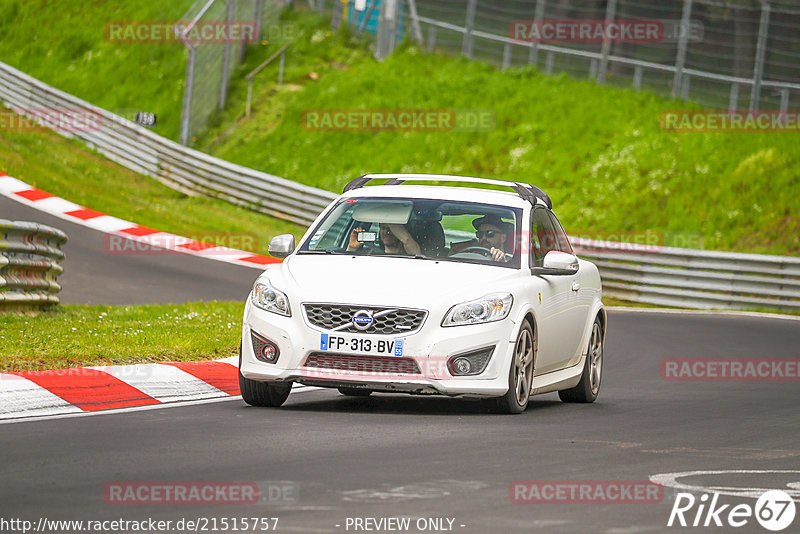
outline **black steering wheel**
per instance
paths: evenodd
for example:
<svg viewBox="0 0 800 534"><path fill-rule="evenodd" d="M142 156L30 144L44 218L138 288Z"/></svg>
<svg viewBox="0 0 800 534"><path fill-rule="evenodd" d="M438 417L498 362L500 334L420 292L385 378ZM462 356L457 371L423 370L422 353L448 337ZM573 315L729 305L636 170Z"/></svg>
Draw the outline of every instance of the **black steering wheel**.
<svg viewBox="0 0 800 534"><path fill-rule="evenodd" d="M491 250L485 247L474 245L465 248L459 251L458 254L467 253L474 253L482 255L485 257L491 257Z"/></svg>
<svg viewBox="0 0 800 534"><path fill-rule="evenodd" d="M464 253L472 253L479 254L487 258L494 259L491 252L491 249L477 245L473 245L465 248L460 251L456 254L454 256ZM508 253L504 253L505 261L508 261L514 254Z"/></svg>

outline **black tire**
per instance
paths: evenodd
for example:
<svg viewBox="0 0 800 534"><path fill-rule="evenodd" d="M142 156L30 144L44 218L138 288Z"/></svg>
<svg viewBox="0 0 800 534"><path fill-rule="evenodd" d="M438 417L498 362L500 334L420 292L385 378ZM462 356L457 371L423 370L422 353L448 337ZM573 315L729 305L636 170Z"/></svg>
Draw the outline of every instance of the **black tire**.
<svg viewBox="0 0 800 534"><path fill-rule="evenodd" d="M513 414L520 414L526 410L532 388L535 343L533 330L531 325L528 321L524 321L516 339L514 354L509 371L509 389L505 395L496 399L497 407L501 413Z"/></svg>
<svg viewBox="0 0 800 534"><path fill-rule="evenodd" d="M241 347L240 345L239 364L239 382L240 392L244 401L251 406L266 407L279 407L286 401L291 391L293 382L261 382L245 378L241 372Z"/></svg>
<svg viewBox="0 0 800 534"><path fill-rule="evenodd" d="M372 390L363 388L345 387L339 387L338 390L342 395L353 397L366 397L370 396L373 392Z"/></svg>
<svg viewBox="0 0 800 534"><path fill-rule="evenodd" d="M557 392L560 398L563 402L574 403L590 403L595 401L599 393L600 385L602 376L603 344L603 331L602 324L599 317L596 316L590 336L588 349L586 358L580 381L575 387Z"/></svg>

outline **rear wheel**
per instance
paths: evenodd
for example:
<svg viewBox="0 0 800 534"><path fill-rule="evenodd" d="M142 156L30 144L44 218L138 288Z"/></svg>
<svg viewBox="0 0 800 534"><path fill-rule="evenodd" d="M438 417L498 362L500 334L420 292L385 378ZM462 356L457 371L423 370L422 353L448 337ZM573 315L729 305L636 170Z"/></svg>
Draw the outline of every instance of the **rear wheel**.
<svg viewBox="0 0 800 534"><path fill-rule="evenodd" d="M522 413L526 408L531 394L534 364L534 339L533 330L529 322L524 321L516 340L513 358L509 372L509 386L508 391L504 396L497 399L498 408L504 413L517 414Z"/></svg>
<svg viewBox="0 0 800 534"><path fill-rule="evenodd" d="M261 382L245 378L241 372L241 347L240 345L239 364L239 382L240 392L244 401L249 405L263 407L279 407L286 401L290 393L292 386L292 382Z"/></svg>
<svg viewBox="0 0 800 534"><path fill-rule="evenodd" d="M346 387L339 387L338 390L342 395L354 397L366 397L372 394L373 392L372 390L364 388Z"/></svg>
<svg viewBox="0 0 800 534"><path fill-rule="evenodd" d="M593 325L586 358L580 381L576 386L570 389L558 391L559 397L563 402L584 403L589 403L594 402L599 393L602 372L603 354L603 334L602 325L599 317L596 317Z"/></svg>

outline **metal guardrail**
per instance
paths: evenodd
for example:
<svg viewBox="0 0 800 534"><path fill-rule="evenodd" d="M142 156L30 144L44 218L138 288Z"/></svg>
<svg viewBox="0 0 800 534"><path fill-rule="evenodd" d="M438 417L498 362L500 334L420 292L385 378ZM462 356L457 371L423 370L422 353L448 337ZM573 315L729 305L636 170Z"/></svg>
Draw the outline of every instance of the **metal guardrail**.
<svg viewBox="0 0 800 534"><path fill-rule="evenodd" d="M58 293L62 287L55 281L64 269L57 263L65 257L60 247L67 241L67 235L60 230L36 223L0 219L0 309L4 308L29 305L45 306L59 303Z"/></svg>
<svg viewBox="0 0 800 534"><path fill-rule="evenodd" d="M589 240L581 238L571 238L575 251L581 257L592 261L599 267L605 295L636 302L701 309L747 309L760 308L793 311L800 311L800 258L794 257L722 252L666 247L659 247Z"/></svg>
<svg viewBox="0 0 800 534"><path fill-rule="evenodd" d="M221 160L162 137L134 123L41 82L5 64L0 62L0 99L17 112L32 117L47 110L91 112L100 118L98 127L55 130L62 135L83 140L92 148L124 167L152 177L166 185L182 192L207 195L302 224L310 224L319 212L335 198L336 194Z"/></svg>
<svg viewBox="0 0 800 534"><path fill-rule="evenodd" d="M132 170L155 178L166 185L185 192L205 194L308 226L337 195L333 193L233 164L180 145L122 118L49 86L0 62L0 99L15 109L91 109L103 118L102 126L95 131L59 131L62 135L81 139L110 159ZM638 302L703 309L765 308L800 311L800 258L719 252L675 248L637 249L636 245L573 238L573 242L579 255L598 263L606 295Z"/></svg>

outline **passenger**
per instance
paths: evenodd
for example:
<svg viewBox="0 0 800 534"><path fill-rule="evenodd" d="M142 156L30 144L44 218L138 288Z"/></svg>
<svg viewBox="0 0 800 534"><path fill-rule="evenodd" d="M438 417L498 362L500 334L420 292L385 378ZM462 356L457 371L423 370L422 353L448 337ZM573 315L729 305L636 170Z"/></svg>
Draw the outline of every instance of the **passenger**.
<svg viewBox="0 0 800 534"><path fill-rule="evenodd" d="M380 223L380 241L384 249L377 249L370 253L418 255L422 252L420 247L403 224L394 224ZM356 226L351 233L347 249L348 252L354 252L362 249L364 243L358 240L358 233L368 231L363 226Z"/></svg>

